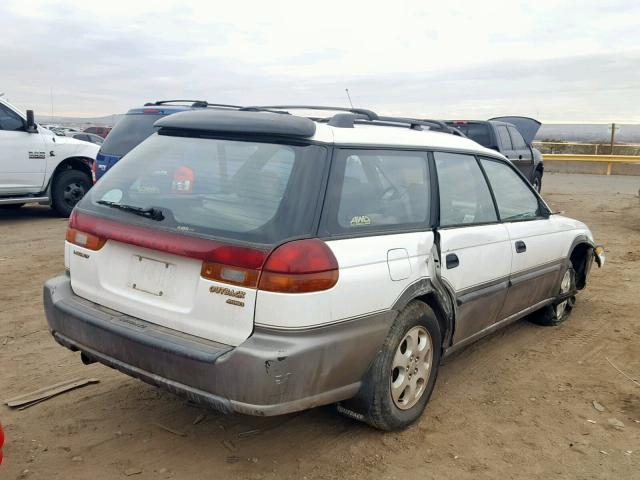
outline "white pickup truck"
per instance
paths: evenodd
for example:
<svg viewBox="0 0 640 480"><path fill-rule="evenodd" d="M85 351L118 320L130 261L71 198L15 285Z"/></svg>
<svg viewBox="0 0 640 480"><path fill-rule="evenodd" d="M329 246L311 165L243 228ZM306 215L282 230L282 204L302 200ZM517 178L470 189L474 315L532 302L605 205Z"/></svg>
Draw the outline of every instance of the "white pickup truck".
<svg viewBox="0 0 640 480"><path fill-rule="evenodd" d="M27 110L26 115L4 99L0 97L0 208L18 208L26 203L36 202L51 205L61 216L68 216L75 205L92 186L92 167L99 149L98 145L74 139L69 137L57 136L49 130L35 123L33 111Z"/></svg>

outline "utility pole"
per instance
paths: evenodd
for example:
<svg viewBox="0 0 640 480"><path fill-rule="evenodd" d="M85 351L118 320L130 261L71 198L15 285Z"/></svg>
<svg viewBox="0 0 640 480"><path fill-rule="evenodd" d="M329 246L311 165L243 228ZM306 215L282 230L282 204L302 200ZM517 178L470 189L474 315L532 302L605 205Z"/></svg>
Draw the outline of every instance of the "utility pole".
<svg viewBox="0 0 640 480"><path fill-rule="evenodd" d="M615 123L612 123L610 129L611 127L611 134L610 149L610 153L612 156L614 152L615 132L617 128Z"/></svg>
<svg viewBox="0 0 640 480"><path fill-rule="evenodd" d="M54 112L53 101L53 90L51 85L50 88L50 93L51 111L51 123L53 123Z"/></svg>

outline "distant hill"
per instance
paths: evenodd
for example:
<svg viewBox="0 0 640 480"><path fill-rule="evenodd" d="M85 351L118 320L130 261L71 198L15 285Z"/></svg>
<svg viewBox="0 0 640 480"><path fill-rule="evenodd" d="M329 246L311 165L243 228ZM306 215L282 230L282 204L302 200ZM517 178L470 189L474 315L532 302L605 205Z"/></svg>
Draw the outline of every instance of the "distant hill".
<svg viewBox="0 0 640 480"><path fill-rule="evenodd" d="M609 143L611 135L610 124L543 124L540 129L535 139L541 141L547 140L572 141L578 142ZM640 125L624 124L619 125L615 124L617 128L615 138L615 143L640 143Z"/></svg>
<svg viewBox="0 0 640 480"><path fill-rule="evenodd" d="M109 116L97 117L68 117L60 116L40 115L35 118L38 123L49 124L55 124L72 126L77 125L83 125L112 126L123 117L123 114L114 114Z"/></svg>
<svg viewBox="0 0 640 480"><path fill-rule="evenodd" d="M535 139L541 141L550 140L603 143L610 142L610 124L543 124ZM107 116L87 118L78 117L46 116L39 116L37 121L46 124L56 124L74 126L88 126L92 125L105 126L112 126L123 117L121 113ZM640 143L640 125L621 124L616 132L616 143Z"/></svg>

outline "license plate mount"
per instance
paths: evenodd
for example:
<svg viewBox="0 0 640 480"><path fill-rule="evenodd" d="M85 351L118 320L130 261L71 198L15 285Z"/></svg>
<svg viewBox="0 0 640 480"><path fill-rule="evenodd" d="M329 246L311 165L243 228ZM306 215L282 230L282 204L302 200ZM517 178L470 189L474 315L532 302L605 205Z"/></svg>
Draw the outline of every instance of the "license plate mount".
<svg viewBox="0 0 640 480"><path fill-rule="evenodd" d="M173 275L175 265L165 262L138 255L133 255L131 263L129 285L132 289L159 297L166 297L168 281Z"/></svg>

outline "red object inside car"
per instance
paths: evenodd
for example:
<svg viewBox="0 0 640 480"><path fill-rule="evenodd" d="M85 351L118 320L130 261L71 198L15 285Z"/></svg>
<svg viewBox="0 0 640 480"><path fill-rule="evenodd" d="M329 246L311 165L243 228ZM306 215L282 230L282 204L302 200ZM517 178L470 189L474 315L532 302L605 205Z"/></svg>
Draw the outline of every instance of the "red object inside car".
<svg viewBox="0 0 640 480"><path fill-rule="evenodd" d="M185 166L181 166L175 171L172 184L172 193L192 193L193 190L194 174L193 170Z"/></svg>

